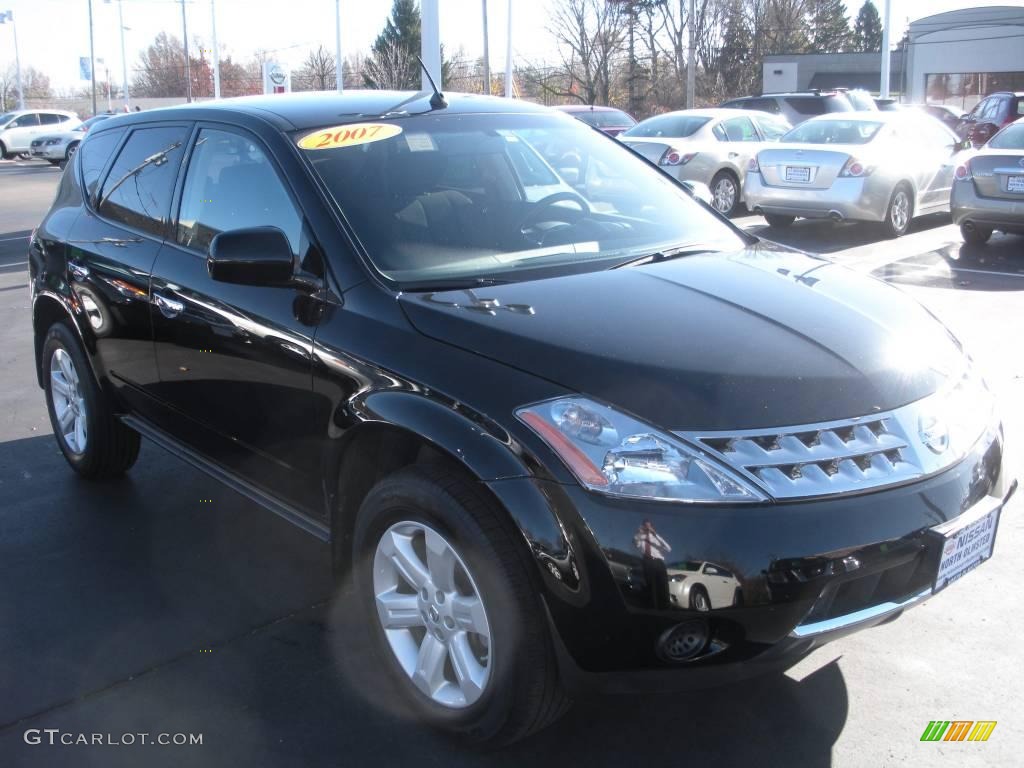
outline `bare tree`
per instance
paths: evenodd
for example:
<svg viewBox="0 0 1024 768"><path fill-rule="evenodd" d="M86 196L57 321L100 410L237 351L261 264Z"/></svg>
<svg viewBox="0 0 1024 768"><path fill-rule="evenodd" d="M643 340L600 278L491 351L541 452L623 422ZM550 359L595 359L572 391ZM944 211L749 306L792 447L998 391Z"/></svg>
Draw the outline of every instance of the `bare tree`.
<svg viewBox="0 0 1024 768"><path fill-rule="evenodd" d="M53 95L48 76L31 66L22 69L21 76L21 82L24 93L25 99L51 99ZM16 108L18 103L18 93L16 71L14 63L10 63L0 70L0 111Z"/></svg>
<svg viewBox="0 0 1024 768"><path fill-rule="evenodd" d="M333 90L336 86L336 64L334 55L321 45L314 51L310 51L302 66L294 73L292 86L294 90Z"/></svg>
<svg viewBox="0 0 1024 768"><path fill-rule="evenodd" d="M558 0L551 11L550 30L555 37L568 83L561 95L589 104L610 102L613 73L613 57L623 50L628 15L619 5L601 0Z"/></svg>

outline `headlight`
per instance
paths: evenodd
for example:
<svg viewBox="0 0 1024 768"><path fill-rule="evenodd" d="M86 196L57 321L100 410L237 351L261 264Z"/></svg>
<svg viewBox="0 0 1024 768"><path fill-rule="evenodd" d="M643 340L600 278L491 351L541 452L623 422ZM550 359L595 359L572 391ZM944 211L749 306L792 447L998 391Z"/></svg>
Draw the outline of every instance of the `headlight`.
<svg viewBox="0 0 1024 768"><path fill-rule="evenodd" d="M762 502L768 499L761 491L717 464L707 455L677 438L610 408L584 398L568 397L523 407L515 413L564 461L582 485L590 490L614 496L687 502Z"/></svg>
<svg viewBox="0 0 1024 768"><path fill-rule="evenodd" d="M60 139L50 139L45 142L46 145L49 146L60 144L62 140Z"/></svg>

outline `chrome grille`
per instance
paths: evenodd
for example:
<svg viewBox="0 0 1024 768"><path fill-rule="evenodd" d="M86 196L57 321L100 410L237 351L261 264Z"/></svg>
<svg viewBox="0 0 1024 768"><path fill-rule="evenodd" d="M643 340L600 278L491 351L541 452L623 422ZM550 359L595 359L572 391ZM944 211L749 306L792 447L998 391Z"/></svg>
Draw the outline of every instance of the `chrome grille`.
<svg viewBox="0 0 1024 768"><path fill-rule="evenodd" d="M977 440L986 425L972 429L973 437L938 453L926 446L922 437L922 421L943 412L944 394L932 396L892 411L831 422L758 430L718 432L676 432L679 436L704 449L778 498L812 497L872 489L920 478L946 468L965 455Z"/></svg>

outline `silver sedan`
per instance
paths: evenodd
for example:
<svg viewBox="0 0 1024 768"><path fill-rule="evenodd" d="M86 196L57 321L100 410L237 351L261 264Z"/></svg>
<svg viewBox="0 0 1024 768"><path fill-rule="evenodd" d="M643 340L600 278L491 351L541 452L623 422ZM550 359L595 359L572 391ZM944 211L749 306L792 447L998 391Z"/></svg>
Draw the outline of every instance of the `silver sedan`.
<svg viewBox="0 0 1024 768"><path fill-rule="evenodd" d="M749 165L745 185L747 204L754 212L763 214L771 227L789 226L796 217L879 222L889 237L903 236L915 216L948 211L954 170L962 159L963 144L954 133L936 119L926 115L900 111L818 116L806 121L785 135L777 146L761 150Z"/></svg>
<svg viewBox="0 0 1024 768"><path fill-rule="evenodd" d="M977 244L986 243L994 229L1024 234L1024 120L1018 120L1003 129L989 140L984 147L969 157L956 169L951 201L951 209L954 223L960 226L965 242Z"/></svg>
<svg viewBox="0 0 1024 768"><path fill-rule="evenodd" d="M705 184L711 189L713 207L726 216L736 213L743 199L742 183L747 165L756 152L768 142L777 140L790 129L789 123L777 116L762 112L718 108L677 111L655 116L641 122L618 136L626 145L680 180Z"/></svg>

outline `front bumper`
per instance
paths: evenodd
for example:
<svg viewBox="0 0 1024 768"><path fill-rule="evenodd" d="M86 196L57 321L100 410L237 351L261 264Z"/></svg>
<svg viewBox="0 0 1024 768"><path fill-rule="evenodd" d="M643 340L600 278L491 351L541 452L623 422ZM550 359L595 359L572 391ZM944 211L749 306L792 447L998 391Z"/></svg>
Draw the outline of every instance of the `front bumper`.
<svg viewBox="0 0 1024 768"><path fill-rule="evenodd" d="M983 197L979 196L972 180L954 181L951 196L951 211L954 224L961 225L968 222L1009 232L1024 232L1024 194L1018 200Z"/></svg>
<svg viewBox="0 0 1024 768"><path fill-rule="evenodd" d="M42 145L38 146L32 146L29 151L29 154L32 158L50 160L61 160L65 158L66 152L66 145Z"/></svg>
<svg viewBox="0 0 1024 768"><path fill-rule="evenodd" d="M710 686L787 667L827 641L892 620L930 596L943 544L933 529L1007 501L1017 485L1003 472L1002 439L998 436L950 469L923 481L873 492L827 499L729 508L634 502L601 497L571 485L524 479L494 482L533 485L560 520L561 535L551 530L534 539L529 524L521 525L538 560L545 589L543 594L564 679L571 688L598 688L611 691L674 690ZM711 639L703 653L685 662L667 660L659 649L668 631L690 620L704 621ZM683 568L693 572L711 564L718 576L702 576L711 610L700 610L671 579ZM649 521L670 550L661 564L640 556L635 537L645 521ZM531 516L520 511L520 522Z"/></svg>
<svg viewBox="0 0 1024 768"><path fill-rule="evenodd" d="M830 218L835 220L884 221L891 191L871 177L861 178L837 178L827 189L815 189L767 185L760 172L747 172L744 186L744 194L747 207L758 213L789 215L805 218Z"/></svg>

